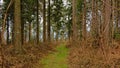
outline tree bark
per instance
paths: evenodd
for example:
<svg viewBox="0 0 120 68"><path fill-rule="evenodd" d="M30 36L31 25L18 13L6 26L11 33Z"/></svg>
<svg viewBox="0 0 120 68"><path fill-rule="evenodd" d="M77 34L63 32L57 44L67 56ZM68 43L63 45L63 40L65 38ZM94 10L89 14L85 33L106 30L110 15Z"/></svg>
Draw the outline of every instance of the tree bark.
<svg viewBox="0 0 120 68"><path fill-rule="evenodd" d="M25 23L22 17L21 22L22 20L21 24L21 28L22 26L21 31L21 41L23 46L25 40L24 37L25 37L24 34L25 33L24 30L24 23ZM21 4L21 14L22 12L23 5ZM21 0L21 3L23 3L22 1L24 0Z"/></svg>
<svg viewBox="0 0 120 68"><path fill-rule="evenodd" d="M29 42L31 42L31 35L32 31L31 33L32 26L31 28L31 22L29 22Z"/></svg>
<svg viewBox="0 0 120 68"><path fill-rule="evenodd" d="M111 5L110 0L105 0L105 16L104 14L105 18L105 21L103 33L104 37L104 45L107 46L109 45L109 39L110 41L109 35L110 37L109 31L110 33L110 26L109 28L110 24L111 11L111 7L107 5Z"/></svg>
<svg viewBox="0 0 120 68"><path fill-rule="evenodd" d="M7 16L7 44L9 44L9 20Z"/></svg>
<svg viewBox="0 0 120 68"><path fill-rule="evenodd" d="M46 0L43 0L43 42L46 42Z"/></svg>
<svg viewBox="0 0 120 68"><path fill-rule="evenodd" d="M15 0L14 2L15 6L14 4L15 8L14 13L14 41L15 53L21 53L22 49L21 42L21 0Z"/></svg>
<svg viewBox="0 0 120 68"><path fill-rule="evenodd" d="M76 14L77 16L77 7L76 3L77 5L77 0L72 0L72 31L73 29L72 41L74 41L78 40L77 35L77 21L76 18L77 20Z"/></svg>
<svg viewBox="0 0 120 68"><path fill-rule="evenodd" d="M37 0L37 32L36 35L37 33L36 39L37 37L37 44L39 44L39 1Z"/></svg>
<svg viewBox="0 0 120 68"><path fill-rule="evenodd" d="M50 27L51 26L50 23L50 0L48 0L48 25L47 23L48 27L48 30L47 28L48 31L47 30L48 33L47 37L48 35L48 38L47 39L49 43L51 41L51 37L50 32L51 32Z"/></svg>
<svg viewBox="0 0 120 68"><path fill-rule="evenodd" d="M87 36L86 32L87 34L86 29L86 1L84 0L84 5L83 12L83 16L82 29L82 37L83 41L85 41L86 44L86 34Z"/></svg>

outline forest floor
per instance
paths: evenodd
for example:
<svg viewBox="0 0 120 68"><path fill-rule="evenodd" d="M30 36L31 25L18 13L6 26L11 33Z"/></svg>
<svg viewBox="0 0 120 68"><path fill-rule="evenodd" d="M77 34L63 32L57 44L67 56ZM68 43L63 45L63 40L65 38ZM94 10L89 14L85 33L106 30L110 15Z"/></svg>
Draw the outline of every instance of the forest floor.
<svg viewBox="0 0 120 68"><path fill-rule="evenodd" d="M120 68L120 45L119 41L115 41L113 44L113 46L107 47L106 47L103 49L100 48L102 47L95 47L91 45L91 42L86 43L86 46L84 46L83 42L70 43L68 42L63 43L59 42L47 44L48 43L42 43L39 45L31 44L31 43L23 45L24 49L23 54L16 54L15 55L14 50L12 45L7 45L3 47L4 63L4 68ZM0 58L0 66L3 66L2 65L1 60ZM0 57L1 58L1 54ZM3 67L0 67L1 68Z"/></svg>
<svg viewBox="0 0 120 68"><path fill-rule="evenodd" d="M0 53L0 68L36 68L34 67L39 61L38 60L42 58L42 57L47 55L48 54L52 52L54 52L54 47L56 47L57 43L49 43L51 44L45 43L40 43L40 45L32 44L34 43L31 43L23 45L23 49L24 48L22 52L22 54L20 54L14 53L14 49L13 45L7 45L3 46L3 54Z"/></svg>
<svg viewBox="0 0 120 68"><path fill-rule="evenodd" d="M103 50L98 46L99 47L95 47L95 48L88 43L87 42L87 46L83 46L85 45L81 42L77 44L69 44L71 45L70 50L68 60L69 58L69 68L120 68L120 46L119 46L120 44L118 42L114 42L113 45L114 46L109 47L105 47L105 49ZM103 53L104 51L104 55ZM108 48L110 49L107 49Z"/></svg>
<svg viewBox="0 0 120 68"><path fill-rule="evenodd" d="M69 52L68 48L66 48L65 44L62 44L58 45L55 49L55 51L49 54L43 58L42 59L41 61L40 59L40 64L39 65L43 64L42 65L42 68L68 68L68 62L67 64L68 60L67 61L68 54L68 50ZM36 68L40 68L41 66L40 67L36 67Z"/></svg>

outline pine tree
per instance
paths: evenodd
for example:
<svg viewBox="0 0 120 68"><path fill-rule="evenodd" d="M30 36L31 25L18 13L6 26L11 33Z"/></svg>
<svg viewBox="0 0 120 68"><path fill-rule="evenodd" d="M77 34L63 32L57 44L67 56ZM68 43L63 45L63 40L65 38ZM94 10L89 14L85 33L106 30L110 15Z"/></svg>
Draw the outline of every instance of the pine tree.
<svg viewBox="0 0 120 68"><path fill-rule="evenodd" d="M46 0L43 0L43 42L46 42Z"/></svg>
<svg viewBox="0 0 120 68"><path fill-rule="evenodd" d="M51 37L51 33L50 35L51 30L50 25L51 27L50 18L50 0L48 0L48 25L47 29L48 27L47 31L48 29L47 34L48 34L47 37L48 35L47 39L50 43Z"/></svg>
<svg viewBox="0 0 120 68"><path fill-rule="evenodd" d="M78 40L77 35L77 16L76 18L77 10L77 4L76 6L77 0L72 0L72 16L73 14L72 19L72 31L73 29L72 40L74 41Z"/></svg>
<svg viewBox="0 0 120 68"><path fill-rule="evenodd" d="M14 1L15 7L15 8L14 12L15 10L14 15L14 45L16 53L21 53L22 49L21 40L21 0L16 0Z"/></svg>

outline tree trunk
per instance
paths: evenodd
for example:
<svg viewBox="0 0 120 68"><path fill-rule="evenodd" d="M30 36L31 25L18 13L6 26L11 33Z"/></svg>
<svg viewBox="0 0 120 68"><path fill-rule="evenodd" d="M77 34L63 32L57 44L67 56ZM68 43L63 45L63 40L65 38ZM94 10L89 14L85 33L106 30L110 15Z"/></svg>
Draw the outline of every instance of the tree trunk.
<svg viewBox="0 0 120 68"><path fill-rule="evenodd" d="M51 39L50 35L51 37L50 32L51 32L50 27L50 0L48 0L48 25L47 23L48 27L48 32L47 30L48 34L47 36L49 37L47 39L49 43Z"/></svg>
<svg viewBox="0 0 120 68"><path fill-rule="evenodd" d="M43 0L43 42L46 42L46 0Z"/></svg>
<svg viewBox="0 0 120 68"><path fill-rule="evenodd" d="M15 8L14 12L15 10L14 15L14 43L15 47L14 45L15 49L15 53L21 53L22 49L21 42L21 0L15 0L14 2L15 6L14 4Z"/></svg>
<svg viewBox="0 0 120 68"><path fill-rule="evenodd" d="M7 16L7 44L9 44L9 20Z"/></svg>
<svg viewBox="0 0 120 68"><path fill-rule="evenodd" d="M77 35L77 19L76 21L77 17L76 16L77 12L77 8L76 1L78 0L72 0L72 16L73 14L72 19L72 28L73 32L72 39L73 42L77 40L78 40Z"/></svg>
<svg viewBox="0 0 120 68"><path fill-rule="evenodd" d="M22 26L21 31L21 40L23 46L25 40L24 37L24 23L25 23L23 18L21 19L22 23L21 21L21 28ZM22 12L23 5L21 4L21 5L21 14L23 11ZM22 3L23 0L22 0L21 1L21 2L22 4L23 2Z"/></svg>
<svg viewBox="0 0 120 68"><path fill-rule="evenodd" d="M120 11L116 12L118 13L117 16L118 16L117 19L117 33L119 33L120 35L120 25L119 27L120 23ZM118 4L117 8L120 8L120 1L118 0L117 3L118 1L117 6Z"/></svg>
<svg viewBox="0 0 120 68"><path fill-rule="evenodd" d="M31 42L31 35L32 31L31 33L32 26L31 28L31 22L29 22L29 42Z"/></svg>
<svg viewBox="0 0 120 68"><path fill-rule="evenodd" d="M36 39L37 37L37 44L39 44L39 1L37 0L37 32L36 35L37 33Z"/></svg>
<svg viewBox="0 0 120 68"><path fill-rule="evenodd" d="M86 43L86 32L87 34L86 29L86 1L84 0L84 5L83 12L83 16L82 29L82 37L84 38L82 38L85 43Z"/></svg>
<svg viewBox="0 0 120 68"><path fill-rule="evenodd" d="M98 19L98 11L97 7L98 9L97 5L97 1L96 0L92 0L92 16L91 29L91 36L93 40L93 44L91 45L95 46L99 46L99 24L100 26Z"/></svg>
<svg viewBox="0 0 120 68"><path fill-rule="evenodd" d="M115 19L114 21L115 13L115 9L114 11L115 4L115 0L112 0L112 14L111 27L111 31L112 29L111 34L111 45L113 45L113 44L114 39L113 41L114 34L114 25Z"/></svg>
<svg viewBox="0 0 120 68"><path fill-rule="evenodd" d="M105 3L105 16L104 14L105 18L105 21L103 33L104 37L104 45L108 46L109 44L109 40L110 40L109 36L111 35L109 33L110 31L109 32L110 28L109 25L110 27L110 23L111 11L111 7L107 5L111 5L110 0L106 0Z"/></svg>

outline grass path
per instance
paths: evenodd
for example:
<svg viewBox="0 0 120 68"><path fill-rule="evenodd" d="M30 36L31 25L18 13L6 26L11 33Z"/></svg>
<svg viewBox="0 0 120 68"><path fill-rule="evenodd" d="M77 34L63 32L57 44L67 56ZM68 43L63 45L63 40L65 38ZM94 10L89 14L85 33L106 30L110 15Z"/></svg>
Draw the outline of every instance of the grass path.
<svg viewBox="0 0 120 68"><path fill-rule="evenodd" d="M65 46L64 44L57 46L56 51L57 49L57 51L51 54L50 54L42 59L40 62L43 66L43 68L68 68L67 62L68 50Z"/></svg>

